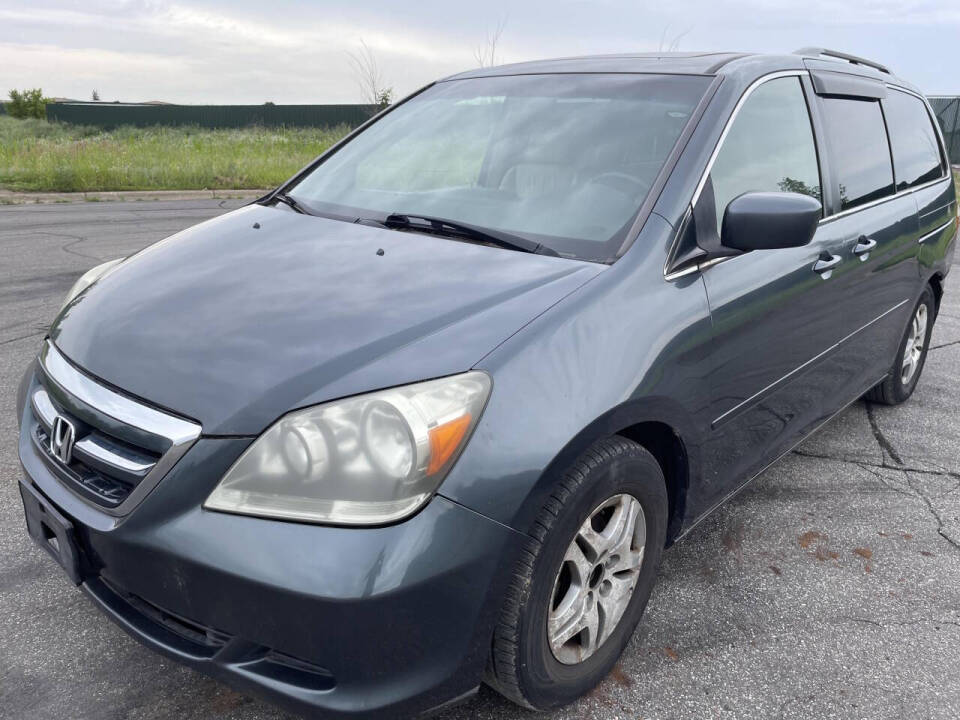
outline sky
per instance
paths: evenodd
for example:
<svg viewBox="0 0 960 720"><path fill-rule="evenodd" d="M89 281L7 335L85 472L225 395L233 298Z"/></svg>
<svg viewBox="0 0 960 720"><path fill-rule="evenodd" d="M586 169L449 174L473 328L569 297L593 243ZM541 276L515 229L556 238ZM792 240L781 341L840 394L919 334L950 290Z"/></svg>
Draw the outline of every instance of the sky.
<svg viewBox="0 0 960 720"><path fill-rule="evenodd" d="M501 25L498 61L509 62L573 55L660 50L673 45L684 51L790 52L804 46L828 47L876 59L929 94L960 95L960 0L806 0L700 0L665 2L614 0L529 0L465 2L458 0L313 0L301 3L284 0L90 0L73 2L49 0L0 0L0 96L13 88L42 87L46 96L89 99L95 89L103 100L225 104L351 103L363 100L349 54L365 43L376 58L386 82L399 98L436 78L478 66L474 51Z"/></svg>

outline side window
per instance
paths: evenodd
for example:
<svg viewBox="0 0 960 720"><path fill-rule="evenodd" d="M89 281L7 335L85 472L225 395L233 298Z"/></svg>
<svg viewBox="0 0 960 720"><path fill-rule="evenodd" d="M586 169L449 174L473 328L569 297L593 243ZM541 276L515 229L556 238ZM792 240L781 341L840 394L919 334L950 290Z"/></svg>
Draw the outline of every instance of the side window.
<svg viewBox="0 0 960 720"><path fill-rule="evenodd" d="M883 105L889 133L898 190L903 190L943 177L944 171L939 142L926 107L920 99L902 92L891 90Z"/></svg>
<svg viewBox="0 0 960 720"><path fill-rule="evenodd" d="M759 86L748 98L735 118L711 171L719 233L726 206L739 195L750 191L797 192L821 199L821 185L816 151L810 118L799 77L786 77L769 81Z"/></svg>
<svg viewBox="0 0 960 720"><path fill-rule="evenodd" d="M823 103L825 121L831 152L831 160L836 172L842 211L894 194L893 170L887 136L879 101L854 99L824 98Z"/></svg>

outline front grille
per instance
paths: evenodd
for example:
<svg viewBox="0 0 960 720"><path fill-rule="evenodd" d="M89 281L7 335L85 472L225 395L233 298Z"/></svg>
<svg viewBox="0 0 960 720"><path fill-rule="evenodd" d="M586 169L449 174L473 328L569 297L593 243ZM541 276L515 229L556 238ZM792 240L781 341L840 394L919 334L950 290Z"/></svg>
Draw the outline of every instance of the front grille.
<svg viewBox="0 0 960 720"><path fill-rule="evenodd" d="M40 355L40 372L29 394L35 422L32 428L32 438L36 449L56 476L79 496L115 515L125 514L150 491L199 436L200 427L196 424L150 407L119 393L84 374L63 357L51 342L47 340Z"/></svg>
<svg viewBox="0 0 960 720"><path fill-rule="evenodd" d="M122 503L156 465L160 455L130 445L96 430L63 410L55 410L52 418L43 414L37 407L45 404L52 409L53 405L44 389L38 387L31 398L37 423L34 432L34 440L38 449L61 477L66 479L89 499L105 507L115 507ZM64 463L55 456L51 448L51 437L53 420L56 416L65 417L77 431L69 463Z"/></svg>

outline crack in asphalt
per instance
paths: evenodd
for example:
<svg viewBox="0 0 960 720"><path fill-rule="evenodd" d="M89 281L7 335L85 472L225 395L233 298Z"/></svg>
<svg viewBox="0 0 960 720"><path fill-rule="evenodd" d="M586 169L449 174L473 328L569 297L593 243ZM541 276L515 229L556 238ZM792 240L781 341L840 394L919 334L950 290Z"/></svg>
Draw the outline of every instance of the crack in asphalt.
<svg viewBox="0 0 960 720"><path fill-rule="evenodd" d="M918 498L916 491L912 492L907 492L902 488L891 484L888 479L873 468L896 469L883 466L873 466L863 463L854 463L863 470L874 476L878 481L890 490L909 498L914 499ZM912 486L909 487L913 490Z"/></svg>
<svg viewBox="0 0 960 720"><path fill-rule="evenodd" d="M960 472L954 471L944 468L937 470L926 468L921 468L903 465L899 466L886 463L876 463L863 460L857 460L835 455L816 453L798 449L793 453L802 457L852 464L865 468L872 468L893 470L953 478L957 480L960 488Z"/></svg>
<svg viewBox="0 0 960 720"><path fill-rule="evenodd" d="M72 255L86 259L91 259L102 263L102 259L96 256L84 253L73 249L74 246L87 240L86 236L75 235L66 233L55 233L43 231L38 231L33 234L45 235L53 237L65 238L69 240L65 244L61 245L60 250Z"/></svg>
<svg viewBox="0 0 960 720"><path fill-rule="evenodd" d="M939 619L920 619L905 621L892 621L882 622L866 618L851 616L839 616L835 619L846 621L868 624L884 629L892 627L910 627L920 625L933 625L938 627L942 625L954 626L960 628L960 621Z"/></svg>
<svg viewBox="0 0 960 720"><path fill-rule="evenodd" d="M960 473L947 470L939 471L890 465L886 463L879 465L868 462L801 452L795 451L795 454L805 457L835 461L854 465L874 476L878 481L890 490L909 498L921 500L938 524L938 534L955 548L960 549L960 540L954 539L945 531L946 523L940 512L933 503L929 495L922 490L910 477L911 473L947 477L957 480L956 484L949 490L936 496L942 498L960 488ZM912 492L907 491L890 483L889 479L876 470L883 469L902 473L906 484Z"/></svg>
<svg viewBox="0 0 960 720"><path fill-rule="evenodd" d="M876 440L882 451L888 455L898 466L902 466L903 462L899 454L880 428L874 413L874 403L866 402L866 408L867 414L871 429Z"/></svg>
<svg viewBox="0 0 960 720"><path fill-rule="evenodd" d="M46 330L41 331L6 339L0 341L0 345L4 345L12 343L17 341L22 340L33 337L41 336L45 334Z"/></svg>
<svg viewBox="0 0 960 720"><path fill-rule="evenodd" d="M954 547L960 551L960 540L955 539L945 532L946 523L940 513L936 508L926 493L925 493L912 482L910 478L910 473L905 471L904 474L907 483L925 503L930 512L936 520L938 524L938 534Z"/></svg>
<svg viewBox="0 0 960 720"><path fill-rule="evenodd" d="M100 262L101 258L71 249L76 245L85 241L86 237L80 237L61 246L61 250L75 256L87 259L91 259Z"/></svg>
<svg viewBox="0 0 960 720"><path fill-rule="evenodd" d="M0 333L7 331L10 331L16 328L20 328L26 325L32 325L34 330L46 329L46 326L42 324L37 324L35 318L30 318L28 319L2 326L0 326ZM34 311L36 308L30 308L26 311Z"/></svg>
<svg viewBox="0 0 960 720"><path fill-rule="evenodd" d="M946 492L935 497L943 497L955 491L960 485L960 473L946 469L938 470L921 469L907 466L899 452L880 427L874 411L875 403L866 402L866 409L871 431L881 451L882 463L878 464L860 460L812 453L795 449L794 454L801 456L842 462L854 465L870 473L890 490L911 498L920 500L938 524L937 533L956 549L960 550L960 540L950 536L946 530L946 522L928 494L911 479L911 474L940 476L957 480L957 484ZM902 488L893 485L876 469L882 469L902 473L906 484L912 492L907 492ZM893 464L887 461L888 456Z"/></svg>
<svg viewBox="0 0 960 720"><path fill-rule="evenodd" d="M957 340L930 347L929 346L928 351L936 350L951 346L960 344L960 340Z"/></svg>

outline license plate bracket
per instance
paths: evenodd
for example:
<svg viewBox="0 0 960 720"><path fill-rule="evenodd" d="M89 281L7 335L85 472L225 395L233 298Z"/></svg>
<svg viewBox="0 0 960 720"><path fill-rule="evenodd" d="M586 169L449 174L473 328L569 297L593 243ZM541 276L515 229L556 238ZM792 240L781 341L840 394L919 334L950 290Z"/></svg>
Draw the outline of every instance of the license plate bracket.
<svg viewBox="0 0 960 720"><path fill-rule="evenodd" d="M56 560L74 584L79 585L82 580L80 568L80 554L73 523L63 515L41 494L33 487L21 481L19 485L24 508L28 532L35 542Z"/></svg>

